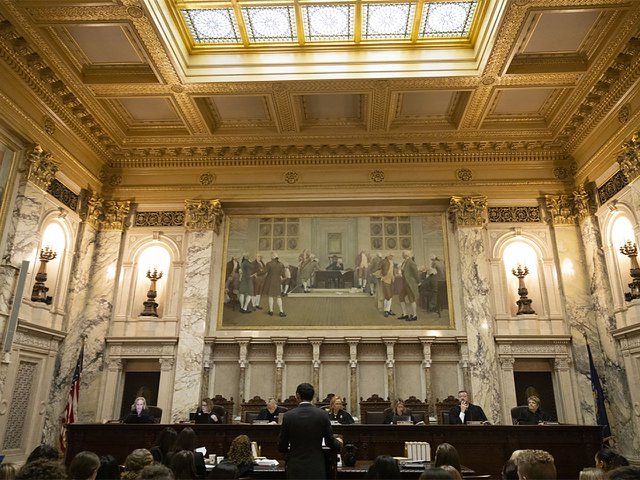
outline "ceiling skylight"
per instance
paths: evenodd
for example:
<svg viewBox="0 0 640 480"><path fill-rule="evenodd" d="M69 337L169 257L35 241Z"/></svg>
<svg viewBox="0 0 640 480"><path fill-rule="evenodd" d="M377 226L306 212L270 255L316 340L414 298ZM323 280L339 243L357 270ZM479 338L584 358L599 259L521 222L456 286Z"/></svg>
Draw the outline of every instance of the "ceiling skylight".
<svg viewBox="0 0 640 480"><path fill-rule="evenodd" d="M438 0L393 1L346 0L342 2L331 0L285 0L274 3L267 0L204 1L193 0L178 8L195 45L233 44L246 47L265 45L309 45L333 42L352 44L380 43L385 41L415 43L433 38L468 38L478 5L483 0L460 0L456 1ZM197 7L202 2L202 8Z"/></svg>

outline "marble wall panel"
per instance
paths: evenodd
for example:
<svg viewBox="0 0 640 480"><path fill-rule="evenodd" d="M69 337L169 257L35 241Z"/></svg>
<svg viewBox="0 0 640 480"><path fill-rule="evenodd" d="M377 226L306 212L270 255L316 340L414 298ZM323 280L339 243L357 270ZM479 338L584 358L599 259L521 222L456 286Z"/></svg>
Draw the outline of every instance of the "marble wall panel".
<svg viewBox="0 0 640 480"><path fill-rule="evenodd" d="M361 398L366 399L375 394L386 398L387 394L386 377L387 374L384 362L374 362L360 361L358 364L358 374L360 386L359 390Z"/></svg>
<svg viewBox="0 0 640 480"><path fill-rule="evenodd" d="M273 360L269 362L251 362L250 365L247 377L247 384L245 391L247 392L246 399L250 399L257 395L266 400L267 399L275 394L275 367L276 369L275 363Z"/></svg>
<svg viewBox="0 0 640 480"><path fill-rule="evenodd" d="M232 397L236 400L238 395L238 382L240 375L240 367L237 361L224 361L216 362L213 377L209 394L212 397L219 394L228 399Z"/></svg>
<svg viewBox="0 0 640 480"><path fill-rule="evenodd" d="M285 365L285 369L283 377L283 399L295 394L296 389L299 384L304 382L309 383L313 383L313 375L311 361L307 362L287 361Z"/></svg>
<svg viewBox="0 0 640 480"><path fill-rule="evenodd" d="M347 361L339 362L323 361L321 369L321 382L319 394L319 399L324 399L330 392L344 397L349 397L349 367Z"/></svg>
<svg viewBox="0 0 640 480"><path fill-rule="evenodd" d="M432 376L432 380L433 398L442 400L448 396L451 395L455 396L459 390L458 377L458 362L444 362L434 361L431 366Z"/></svg>
<svg viewBox="0 0 640 480"><path fill-rule="evenodd" d="M396 397L405 399L412 395L423 401L425 396L424 375L424 371L419 360L416 362L405 362L395 361Z"/></svg>

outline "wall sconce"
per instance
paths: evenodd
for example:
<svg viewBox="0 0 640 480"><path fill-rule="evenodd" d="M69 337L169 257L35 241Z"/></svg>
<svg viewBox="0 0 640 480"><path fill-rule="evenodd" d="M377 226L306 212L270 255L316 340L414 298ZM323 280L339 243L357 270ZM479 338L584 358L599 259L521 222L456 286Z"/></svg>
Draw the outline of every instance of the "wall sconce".
<svg viewBox="0 0 640 480"><path fill-rule="evenodd" d="M35 302L42 302L50 306L52 302L52 297L46 295L49 289L44 285L47 279L46 266L48 262L56 258L57 253L48 246L41 249L39 257L40 263L39 269L36 275L36 281L32 290L31 300Z"/></svg>
<svg viewBox="0 0 640 480"><path fill-rule="evenodd" d="M620 248L621 253L629 257L630 261L630 274L632 278L632 282L628 284L631 292L625 292L625 300L629 301L640 298L640 267L637 258L638 250L636 244L630 240L627 240Z"/></svg>
<svg viewBox="0 0 640 480"><path fill-rule="evenodd" d="M157 312L158 303L154 300L157 296L156 286L156 282L161 279L163 275L162 271L158 272L155 266L152 272L149 268L146 275L151 282L149 291L147 293L147 300L143 302L144 309L140 316L150 316L157 317L159 316Z"/></svg>
<svg viewBox="0 0 640 480"><path fill-rule="evenodd" d="M526 266L522 267L519 263L517 268L512 268L512 274L518 278L519 282L518 294L520 297L517 302L518 308L517 315L528 314L535 314L535 312L531 306L532 300L527 298L528 292L527 288L525 287L524 278L530 272Z"/></svg>

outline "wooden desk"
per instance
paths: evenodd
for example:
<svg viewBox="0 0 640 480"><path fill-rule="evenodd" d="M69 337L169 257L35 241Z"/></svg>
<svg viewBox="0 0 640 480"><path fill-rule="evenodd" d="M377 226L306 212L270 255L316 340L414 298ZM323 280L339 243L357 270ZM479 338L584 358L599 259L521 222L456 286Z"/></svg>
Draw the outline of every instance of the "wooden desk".
<svg viewBox="0 0 640 480"><path fill-rule="evenodd" d="M554 455L559 478L578 478L580 470L593 465L593 458L601 443L600 427L594 426L560 425L532 426L481 426L447 425L403 426L389 425L358 424L333 426L334 433L343 435L344 444L354 444L357 448L357 460L373 460L379 455L404 456L404 441L425 441L430 443L432 458L438 445L445 442L450 443L458 449L462 463L479 474L499 474L503 464L515 449L543 449ZM197 432L199 446L206 446L208 452L226 456L231 442L237 435L245 434L261 446L263 456L283 460L283 455L276 450L280 425L252 425L242 424L200 425L184 424L168 425L150 424L146 425L124 424L72 424L67 427L68 445L66 459L67 465L76 453L83 450L91 450L99 455L111 454L121 463L134 448L148 448L153 445L157 435L167 425L179 430L189 425Z"/></svg>

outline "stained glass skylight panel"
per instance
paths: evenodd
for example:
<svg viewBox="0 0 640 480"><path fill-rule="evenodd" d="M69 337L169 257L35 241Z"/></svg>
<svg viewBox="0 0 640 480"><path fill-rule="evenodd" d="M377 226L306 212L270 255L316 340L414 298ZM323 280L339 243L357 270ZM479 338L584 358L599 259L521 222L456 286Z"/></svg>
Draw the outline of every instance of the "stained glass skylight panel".
<svg viewBox="0 0 640 480"><path fill-rule="evenodd" d="M410 39L415 7L415 3L402 3L386 4L364 3L362 6L362 40L383 39Z"/></svg>
<svg viewBox="0 0 640 480"><path fill-rule="evenodd" d="M328 5L303 5L302 8L305 36L305 41L338 40L354 40L355 18L355 4L330 4Z"/></svg>
<svg viewBox="0 0 640 480"><path fill-rule="evenodd" d="M218 8L214 9L192 9L180 10L195 43L237 43L241 42L241 38L233 10L230 8Z"/></svg>
<svg viewBox="0 0 640 480"><path fill-rule="evenodd" d="M293 6L276 6L272 7L264 6L262 7L245 7L241 8L242 13L247 30L248 37L251 42L286 42L297 41L297 35L295 25L295 15Z"/></svg>
<svg viewBox="0 0 640 480"><path fill-rule="evenodd" d="M420 37L463 37L468 35L477 5L477 1L461 2L425 3L422 18L420 32Z"/></svg>

